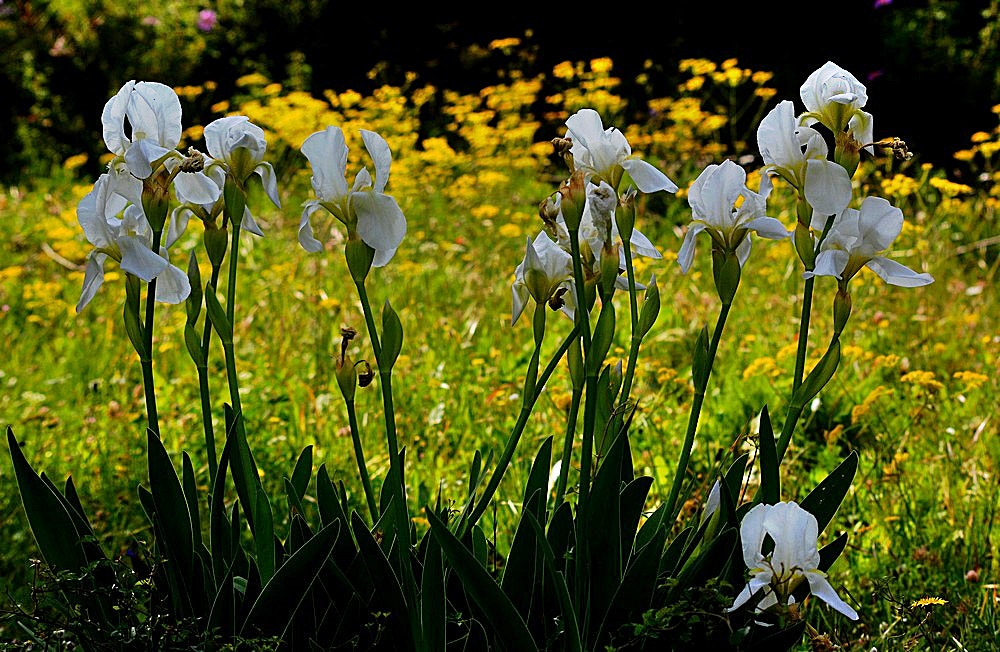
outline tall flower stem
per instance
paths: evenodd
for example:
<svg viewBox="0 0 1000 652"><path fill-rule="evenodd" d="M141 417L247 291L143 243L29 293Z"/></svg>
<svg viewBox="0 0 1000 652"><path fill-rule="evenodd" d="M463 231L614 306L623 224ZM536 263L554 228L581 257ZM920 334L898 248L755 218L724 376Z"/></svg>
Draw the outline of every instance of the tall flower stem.
<svg viewBox="0 0 1000 652"><path fill-rule="evenodd" d="M158 418L152 365L153 347L153 335L155 308L156 277L148 283L147 289L144 328L144 342L145 354L140 360L143 378L148 427L159 436L160 432ZM153 231L152 251L158 252L159 250L163 231Z"/></svg>
<svg viewBox="0 0 1000 652"><path fill-rule="evenodd" d="M577 421L583 390L583 384L574 371L574 365L578 369L582 368L582 355L579 338L575 338L572 342L571 346L567 353L569 357L573 388L571 403L568 414L564 443L560 465L560 472L557 481L554 506L558 507L563 501L568 483L569 470L572 463L572 451L576 433Z"/></svg>
<svg viewBox="0 0 1000 652"><path fill-rule="evenodd" d="M202 363L197 365L197 370L201 403L202 418L205 434L208 457L209 472L210 480L214 482L218 466L212 413L212 409L207 360L209 353L212 327L210 320L206 315L201 345ZM210 283L213 290L217 290L218 279L220 274L221 266L213 264Z"/></svg>
<svg viewBox="0 0 1000 652"><path fill-rule="evenodd" d="M631 334L629 354L620 394L620 404L626 404L630 396L641 339L641 335L639 331L639 318L636 286L631 248L626 244L623 248L626 265L626 272L628 281Z"/></svg>
<svg viewBox="0 0 1000 652"><path fill-rule="evenodd" d="M807 352L812 302L815 277L809 277L804 283L802 307L799 328L792 392L794 393L802 383L804 372Z"/></svg>
<svg viewBox="0 0 1000 652"><path fill-rule="evenodd" d="M357 463L362 484L373 525L377 522L379 515L377 503L375 499L361 441L354 400L346 400L346 405L354 450Z"/></svg>
<svg viewBox="0 0 1000 652"><path fill-rule="evenodd" d="M701 379L695 388L694 399L689 417L685 438L672 486L666 503L667 509L666 513L672 516L675 512L676 505L682 484L687 472L690 456L708 384L718 347L731 306L732 305L723 303L720 312L708 349L707 368Z"/></svg>
<svg viewBox="0 0 1000 652"><path fill-rule="evenodd" d="M475 524L486 511L506 471L536 401L542 390L561 359L569 349L573 342L579 340L578 327L574 327L555 352L544 369L539 375L533 387L526 394L522 402L522 407L500 459L476 505L465 522L460 528L458 534L463 535L471 525Z"/></svg>

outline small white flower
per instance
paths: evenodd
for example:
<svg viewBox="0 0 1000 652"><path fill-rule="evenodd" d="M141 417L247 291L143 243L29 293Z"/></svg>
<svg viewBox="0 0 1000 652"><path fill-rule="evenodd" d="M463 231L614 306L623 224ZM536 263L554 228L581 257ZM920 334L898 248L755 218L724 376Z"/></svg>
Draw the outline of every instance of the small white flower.
<svg viewBox="0 0 1000 652"><path fill-rule="evenodd" d="M779 220L766 216L766 199L771 185L766 186L763 193L755 193L746 187L746 172L740 165L728 159L721 164L708 165L691 186L688 197L693 216L678 254L678 262L683 272L687 272L693 262L696 236L703 231L708 232L715 245L729 252L735 252L742 266L747 259L751 249L750 232L755 232L762 237L773 239L784 239L790 234ZM741 197L743 201L736 205Z"/></svg>
<svg viewBox="0 0 1000 652"><path fill-rule="evenodd" d="M858 613L841 599L819 568L820 556L817 548L818 524L815 517L794 502L780 502L773 505L759 504L748 511L741 524L740 532L744 561L751 574L749 581L728 610L733 611L744 605L762 588L765 593L756 610L762 611L776 604L787 605L794 600L792 593L805 580L808 584L811 593L851 620L858 620ZM765 556L762 550L767 536L774 542L773 550Z"/></svg>
<svg viewBox="0 0 1000 652"><path fill-rule="evenodd" d="M540 306L547 302L558 290L563 289L561 298L563 302L561 311L572 319L575 302L575 286L573 278L572 256L551 240L546 233L540 232L533 241L529 238L527 242L525 258L515 269L515 280L512 286L512 326L516 323L524 309L530 296Z"/></svg>
<svg viewBox="0 0 1000 652"><path fill-rule="evenodd" d="M185 198L178 187L177 194L182 203L172 210L164 244L169 248L177 241L184 232L191 217L214 220L223 210L224 198L222 192L225 182L225 170L220 166L211 166L205 170L204 176L211 181L216 188L215 199L210 199L206 201ZM240 229L258 236L264 236L263 232L255 220L248 206L245 205Z"/></svg>
<svg viewBox="0 0 1000 652"><path fill-rule="evenodd" d="M836 134L846 130L850 131L858 142L865 145L868 152L873 154L873 120L872 115L862 110L868 99L865 86L853 75L836 64L829 61L812 73L800 88L800 97L807 110L800 118L807 126L820 122Z"/></svg>
<svg viewBox="0 0 1000 652"><path fill-rule="evenodd" d="M256 173L261 177L266 194L275 206L280 208L275 174L271 163L263 161L267 146L264 132L260 127L250 122L247 116L239 115L220 118L208 124L204 130L204 136L209 155L216 161L222 161L238 178L242 183L250 175Z"/></svg>
<svg viewBox="0 0 1000 652"><path fill-rule="evenodd" d="M364 243L375 250L373 265L377 267L387 265L407 232L405 216L394 198L383 192L388 181L391 162L391 154L388 144L378 133L361 129L363 141L375 167L374 180L367 168L362 168L356 176L353 185L349 188L345 177L348 152L342 129L330 125L325 130L314 133L306 139L301 148L312 167L312 183L317 199L306 202L300 222L299 243L309 252L321 251L323 245L314 235L310 218L319 208L324 208L345 225L349 232L355 231Z"/></svg>
<svg viewBox="0 0 1000 652"><path fill-rule="evenodd" d="M633 156L630 145L622 132L613 127L604 128L600 115L594 109L583 109L566 119L567 135L573 142L571 149L575 166L585 172L587 180L596 183L603 181L616 188L626 170L641 192L650 193L662 190L676 193L677 185L652 164Z"/></svg>
<svg viewBox="0 0 1000 652"><path fill-rule="evenodd" d="M866 266L887 283L903 287L914 287L926 285L933 282L933 277L925 273L918 273L899 263L882 255L901 232L903 221L902 211L880 197L866 197L862 203L860 209L847 208L835 218L830 230L820 247L813 272L805 272L804 277L819 276L832 276L846 283Z"/></svg>

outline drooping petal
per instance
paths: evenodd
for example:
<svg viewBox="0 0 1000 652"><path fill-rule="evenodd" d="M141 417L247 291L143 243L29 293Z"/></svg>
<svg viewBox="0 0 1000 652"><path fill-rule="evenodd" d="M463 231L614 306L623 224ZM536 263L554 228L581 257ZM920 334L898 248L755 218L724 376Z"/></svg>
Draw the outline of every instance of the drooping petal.
<svg viewBox="0 0 1000 652"><path fill-rule="evenodd" d="M171 154L179 156L175 150L161 146L151 139L143 139L132 143L125 154L125 161L129 171L136 177L140 179L147 179L165 158Z"/></svg>
<svg viewBox="0 0 1000 652"><path fill-rule="evenodd" d="M241 221L241 229L263 238L264 233L253 217L248 207L245 206L243 217Z"/></svg>
<svg viewBox="0 0 1000 652"><path fill-rule="evenodd" d="M213 204L221 195L221 187L210 177L203 172L180 172L174 179L174 187L178 200L182 202L203 205ZM170 159L167 166L171 171L181 162L177 159Z"/></svg>
<svg viewBox="0 0 1000 652"><path fill-rule="evenodd" d="M702 222L692 222L689 226L683 240L682 245L678 253L677 260L682 272L686 274L692 263L695 251L696 235L706 228Z"/></svg>
<svg viewBox="0 0 1000 652"><path fill-rule="evenodd" d="M829 249L820 252L816 258L813 272L807 271L803 273L803 278L809 278L813 276L831 276L840 280L850 258L849 253L843 250L835 249Z"/></svg>
<svg viewBox="0 0 1000 652"><path fill-rule="evenodd" d="M846 208L852 199L853 193L851 180L845 169L840 165L832 161L815 159L811 159L806 162L804 190L806 200L816 212L827 215L838 214Z"/></svg>
<svg viewBox="0 0 1000 652"><path fill-rule="evenodd" d="M750 235L748 233L736 247L736 254L741 268L743 267L748 259L751 252L752 244Z"/></svg>
<svg viewBox="0 0 1000 652"><path fill-rule="evenodd" d="M404 214L394 198L388 195L374 192L353 193L351 199L353 207L358 217L357 232L363 241L377 251L382 250L396 250L406 233L406 222Z"/></svg>
<svg viewBox="0 0 1000 652"><path fill-rule="evenodd" d="M275 207L280 208L281 206L276 177L272 164L268 162L261 162L256 166L254 170L260 177L266 194Z"/></svg>
<svg viewBox="0 0 1000 652"><path fill-rule="evenodd" d="M172 247L179 239L185 231L192 215L195 215L194 209L189 205L180 205L172 210L168 223L167 230L164 240L164 246L168 248Z"/></svg>
<svg viewBox="0 0 1000 652"><path fill-rule="evenodd" d="M804 574L808 582L811 593L825 602L837 611L852 620L858 620L859 616L853 608L841 599L825 577L820 572L806 571Z"/></svg>
<svg viewBox="0 0 1000 652"><path fill-rule="evenodd" d="M391 151L388 144L382 136L375 132L366 130L361 130L362 139L375 167L375 178L373 188L375 192L382 193L387 185L389 179L391 162Z"/></svg>
<svg viewBox="0 0 1000 652"><path fill-rule="evenodd" d="M632 250L637 254L655 259L662 259L662 254L650 240L642 233L637 229L633 229L630 241ZM615 226L613 236L617 238L620 237Z"/></svg>
<svg viewBox="0 0 1000 652"><path fill-rule="evenodd" d="M661 171L645 160L632 158L623 161L622 166L630 176L640 191L644 193L651 193L663 190L672 193L678 191L678 186Z"/></svg>
<svg viewBox="0 0 1000 652"><path fill-rule="evenodd" d="M104 282L104 274L103 265L107 258L107 254L95 252L89 256L84 279L83 286L80 298L76 307L76 312L80 313L93 298Z"/></svg>
<svg viewBox="0 0 1000 652"><path fill-rule="evenodd" d="M762 237L777 240L788 238L791 232L785 227L783 223L775 218L765 216L749 220L743 225L747 228L755 232Z"/></svg>
<svg viewBox="0 0 1000 652"><path fill-rule="evenodd" d="M855 138L864 148L869 154L874 154L873 137L874 139L873 118L871 114L867 112L858 110L854 115L849 122L849 127Z"/></svg>
<svg viewBox="0 0 1000 652"><path fill-rule="evenodd" d="M186 300L191 290L189 278L183 270L173 265L167 265L163 271L157 277L155 299L159 302L170 304L178 304Z"/></svg>
<svg viewBox="0 0 1000 652"><path fill-rule="evenodd" d="M91 191L81 199L77 206L77 217L86 237L90 243L96 247L106 247L112 243L113 237L107 222L107 205L109 194L109 183L107 174L102 174L95 183Z"/></svg>
<svg viewBox="0 0 1000 652"><path fill-rule="evenodd" d="M397 249L393 248L394 249L381 250L377 250L374 255L372 265L374 267L383 267L388 264L393 257Z"/></svg>
<svg viewBox="0 0 1000 652"><path fill-rule="evenodd" d="M348 151L342 130L335 126L329 126L324 130L311 135L302 143L301 150L308 160L312 168L312 186L319 200L324 201L336 200L347 194L348 187L345 177Z"/></svg>
<svg viewBox="0 0 1000 652"><path fill-rule="evenodd" d="M132 274L147 282L158 276L167 266L167 261L150 250L148 244L140 237L123 236L118 239L117 243L122 255L121 264L122 270Z"/></svg>
<svg viewBox="0 0 1000 652"><path fill-rule="evenodd" d="M530 295L526 285L522 283L514 283L512 286L512 309L511 326L515 325L528 302Z"/></svg>
<svg viewBox="0 0 1000 652"><path fill-rule="evenodd" d="M737 610L753 597L759 590L769 585L772 577L771 571L763 571L752 576L747 584L736 598L733 603L727 610L730 612Z"/></svg>
<svg viewBox="0 0 1000 652"><path fill-rule="evenodd" d="M917 287L927 285L934 281L933 277L926 273L919 273L891 259L881 256L876 256L867 262L867 266L886 283L901 287Z"/></svg>
<svg viewBox="0 0 1000 652"><path fill-rule="evenodd" d="M881 197L866 197L861 204L858 220L858 228L860 236L860 240L855 247L858 253L871 255L886 250L901 232L904 219L902 211L898 208L893 206L885 199Z"/></svg>
<svg viewBox="0 0 1000 652"><path fill-rule="evenodd" d="M311 214L323 208L319 201L315 200L311 200L306 203L302 212L298 234L298 239L301 246L307 251L311 253L315 253L323 250L323 243L314 237L313 229L310 220Z"/></svg>

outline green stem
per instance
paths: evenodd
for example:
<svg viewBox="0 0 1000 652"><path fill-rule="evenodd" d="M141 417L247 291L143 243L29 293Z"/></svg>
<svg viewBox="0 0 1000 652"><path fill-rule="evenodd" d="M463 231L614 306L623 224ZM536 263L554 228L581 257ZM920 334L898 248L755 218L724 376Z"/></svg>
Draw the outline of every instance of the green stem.
<svg viewBox="0 0 1000 652"><path fill-rule="evenodd" d="M235 328L235 306L237 266L239 250L240 222L237 220L231 220L232 239L228 274L227 297L227 316L231 325Z"/></svg>
<svg viewBox="0 0 1000 652"><path fill-rule="evenodd" d="M379 514L366 463L360 436L355 407L354 400L346 400L347 409L355 455L359 470L371 518L373 524L377 522Z"/></svg>
<svg viewBox="0 0 1000 652"><path fill-rule="evenodd" d="M146 299L146 308L144 326L144 335L145 359L141 359L141 365L145 395L148 427L159 436L160 432L158 420L152 364L153 350L153 332L155 308L156 279L155 277L148 283ZM162 231L154 231L153 235L152 250L155 254L159 252L162 235Z"/></svg>
<svg viewBox="0 0 1000 652"><path fill-rule="evenodd" d="M811 277L805 280L799 331L792 392L796 391L801 384L803 379L806 359L813 293L815 277Z"/></svg>
<svg viewBox="0 0 1000 652"><path fill-rule="evenodd" d="M201 348L204 365L197 366L202 411L208 457L210 485L214 482L218 467L213 422L207 363L210 345L212 328L210 319L206 316L204 326ZM213 264L210 284L213 289L217 289L218 278L220 273L220 266Z"/></svg>
<svg viewBox="0 0 1000 652"><path fill-rule="evenodd" d="M571 230L569 235L574 274L576 299L577 306L574 312L578 332L583 339L584 356L589 352L591 343L590 318L586 297L585 280L582 265L578 230Z"/></svg>
<svg viewBox="0 0 1000 652"><path fill-rule="evenodd" d="M492 474L483 494L465 522L460 526L459 535L463 535L471 525L477 522L486 511L508 467L514 451L526 425L534 405L538 397L552 373L573 342L579 337L576 325L571 332L562 343L538 378L533 390L525 398L516 423L512 430L500 459Z"/></svg>
<svg viewBox="0 0 1000 652"><path fill-rule="evenodd" d="M557 482L554 506L557 507L563 502L568 482L569 468L571 464L573 443L575 438L577 416L582 396L582 388L573 388L572 398L567 420L566 431L560 466L560 473Z"/></svg>
<svg viewBox="0 0 1000 652"><path fill-rule="evenodd" d="M708 354L708 368L700 387L695 387L695 393L684 442L677 468L669 496L667 500L667 514L673 516L680 491L687 469L705 395L718 347L727 317L731 308L731 304L723 304L710 342Z"/></svg>
<svg viewBox="0 0 1000 652"><path fill-rule="evenodd" d="M629 246L624 246L624 252L629 290L631 329L631 338L629 354L620 395L620 404L625 405L629 398L637 361L639 347L641 342L638 320L639 320L635 278L631 251Z"/></svg>

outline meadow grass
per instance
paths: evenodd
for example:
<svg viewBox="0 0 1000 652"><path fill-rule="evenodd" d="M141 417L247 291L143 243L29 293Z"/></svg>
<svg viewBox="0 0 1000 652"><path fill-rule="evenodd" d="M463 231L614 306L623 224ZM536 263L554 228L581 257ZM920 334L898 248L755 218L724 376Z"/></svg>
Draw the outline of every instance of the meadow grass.
<svg viewBox="0 0 1000 652"><path fill-rule="evenodd" d="M609 61L553 74L580 92L545 99L560 109L536 117L540 83L515 77L470 97L427 88L384 88L369 98L344 92L313 99L258 79L246 82L247 95L216 106L220 112L240 111L265 128L281 179L282 209L266 208L257 216L266 237L243 236L237 346L247 430L266 487L277 490L305 445L362 507L346 416L333 373L341 326L364 330L364 319L339 249L307 255L295 240L301 202L309 196L308 168L297 150L303 137L329 123L342 125L354 158L362 150L356 128L378 129L394 149L390 189L406 213L409 232L390 266L372 271L368 285L374 307L389 299L404 324L403 354L395 368L397 426L414 503L465 498L464 478L476 450L499 452L517 416L524 369L531 355L530 323L510 324L510 285L526 239L539 232L538 207L560 174L541 129L598 97L609 126L626 108L614 92ZM974 187L948 182L945 172L915 160L865 162L854 181L902 208L908 220L893 252L903 263L934 275L935 283L913 291L888 287L867 270L853 282L854 309L839 371L807 413L782 468L785 499L800 499L852 449L860 453L860 472L831 529L850 532L848 548L831 572L831 581L862 606L859 624L821 612L818 626L846 649L995 649L1000 622L994 525L1000 489L1000 441L997 421L1000 301L996 292L998 179L990 167L996 132L975 135L959 156L984 174ZM93 184L70 163L50 176L0 193L5 236L0 241L0 335L7 344L0 360L0 411L34 465L59 484L71 474L106 549L119 552L150 535L136 500L136 486L146 482L142 375L121 323L122 282L116 271L84 312L75 314L87 244L76 220L76 204ZM639 405L631 437L637 471L653 476L652 503L667 497L692 398L691 353L697 333L719 311L707 256L682 275L675 258L690 212L684 192L704 163L756 152L752 143L741 151L720 152L711 137L727 127L726 112L697 100L705 85L688 84L675 99L650 102L652 119L630 127L629 142L679 183L680 193L646 198L637 225L661 250L664 258L637 262L638 281L656 277L663 308L640 353L634 396ZM790 393L802 280L792 244L757 240L722 341L692 458L690 513L700 508L716 470L739 452L754 449L754 417L765 403L777 420ZM205 461L197 376L183 344L184 307L160 306L157 317L155 368L162 438L169 451ZM561 436L571 388L562 365L544 391L485 524L500 552L507 549L527 467L545 436ZM0 573L7 591L23 599L36 553L9 463L0 466ZM376 488L389 466L380 432L380 397L372 387L358 391L357 406L369 466ZM832 278L817 281L809 362L816 363L831 331ZM736 82L764 106L766 78L745 70ZM436 100L450 120L435 126L420 123L421 107ZM196 224L170 254L179 265L202 236ZM556 316L545 345L553 348L572 324ZM613 344L610 359L627 356L628 340ZM773 216L794 225L792 203ZM354 357L372 356L362 335ZM690 73L712 78L706 61ZM259 192L250 206L267 205Z"/></svg>

